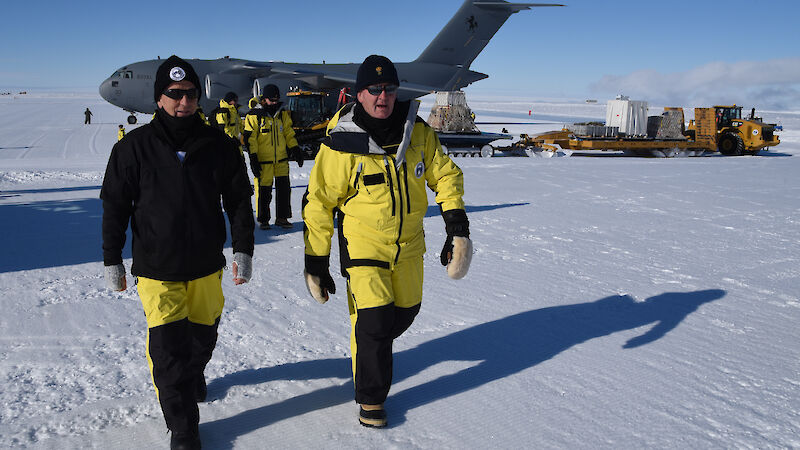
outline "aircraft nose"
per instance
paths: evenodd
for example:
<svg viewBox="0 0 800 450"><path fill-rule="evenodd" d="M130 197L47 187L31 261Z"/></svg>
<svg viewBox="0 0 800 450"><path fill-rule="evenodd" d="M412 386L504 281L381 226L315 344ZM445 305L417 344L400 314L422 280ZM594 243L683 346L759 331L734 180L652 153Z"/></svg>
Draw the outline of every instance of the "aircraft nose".
<svg viewBox="0 0 800 450"><path fill-rule="evenodd" d="M109 102L113 104L112 100L114 96L114 92L115 90L112 86L112 82L110 78L102 82L99 88L99 92L102 98Z"/></svg>

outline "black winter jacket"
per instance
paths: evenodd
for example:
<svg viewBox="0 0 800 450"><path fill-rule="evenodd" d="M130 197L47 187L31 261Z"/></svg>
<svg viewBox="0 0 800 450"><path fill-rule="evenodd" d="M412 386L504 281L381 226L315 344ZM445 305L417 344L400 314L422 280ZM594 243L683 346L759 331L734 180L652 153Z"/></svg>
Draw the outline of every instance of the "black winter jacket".
<svg viewBox="0 0 800 450"><path fill-rule="evenodd" d="M245 166L237 148L224 133L199 122L180 150L172 141L163 124L156 117L153 121L132 131L113 147L107 167L100 196L103 204L102 236L105 265L121 264L127 226L130 219L132 233L133 275L166 281L188 281L212 274L225 266L223 247L226 240L226 228L222 207L227 211L231 229L233 251L254 254L254 223L250 201L251 191ZM177 155L176 150L187 152L182 163Z"/></svg>

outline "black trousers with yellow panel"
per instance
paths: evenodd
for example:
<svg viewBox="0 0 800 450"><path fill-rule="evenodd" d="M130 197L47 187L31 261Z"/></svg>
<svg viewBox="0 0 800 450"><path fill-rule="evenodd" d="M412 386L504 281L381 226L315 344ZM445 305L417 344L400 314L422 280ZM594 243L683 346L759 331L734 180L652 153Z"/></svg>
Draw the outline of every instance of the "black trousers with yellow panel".
<svg viewBox="0 0 800 450"><path fill-rule="evenodd" d="M259 187L256 190L256 207L257 221L262 224L269 223L271 217L270 210L270 204L272 200L273 182L275 186L276 212L276 219L287 219L292 217L291 206L291 192L289 174L289 166L288 159L284 158L276 162L268 161L261 161L261 177L254 180L254 185Z"/></svg>
<svg viewBox="0 0 800 450"><path fill-rule="evenodd" d="M280 176L274 178L276 203L276 219L287 219L292 217L291 206L291 194L290 181L288 176ZM270 210L270 205L273 196L272 192L273 188L273 184L265 185L261 183L272 182L262 176L262 180L256 178L254 184L258 186L256 193L256 207L257 221L260 223L269 223L271 217Z"/></svg>
<svg viewBox="0 0 800 450"><path fill-rule="evenodd" d="M168 428L174 433L191 433L197 435L199 415L195 394L198 383L203 380L203 373L216 345L218 326L224 303L224 299L221 286L222 270L208 276L184 282L164 281L138 277L137 288L148 323L147 348L147 358L159 402Z"/></svg>
<svg viewBox="0 0 800 450"><path fill-rule="evenodd" d="M379 264L373 265L350 266L347 270L348 303L351 322L351 353L355 390L355 401L360 404L382 404L386 400L392 383L393 363L392 347L393 341L409 328L420 309L422 296L423 266L422 257L399 261L392 269Z"/></svg>

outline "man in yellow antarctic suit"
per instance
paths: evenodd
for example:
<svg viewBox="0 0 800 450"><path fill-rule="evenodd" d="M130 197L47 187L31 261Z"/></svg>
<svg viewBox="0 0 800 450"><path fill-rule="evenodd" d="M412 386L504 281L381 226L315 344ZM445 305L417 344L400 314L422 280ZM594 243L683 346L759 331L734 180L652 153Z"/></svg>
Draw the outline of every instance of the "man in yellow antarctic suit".
<svg viewBox="0 0 800 450"><path fill-rule="evenodd" d="M303 164L302 153L298 146L293 127L290 112L282 109L279 88L273 84L265 85L261 98L259 108L252 109L244 119L244 139L248 149L251 169L256 179L256 204L257 220L261 229L269 229L270 211L273 183L276 191L276 218L275 225L286 229L293 228L288 219L292 217L290 198L289 159L295 160L301 168Z"/></svg>
<svg viewBox="0 0 800 450"><path fill-rule="evenodd" d="M222 131L238 143L241 144L242 122L241 118L238 112L238 96L233 92L228 92L220 102L218 107L211 112L210 119L211 124Z"/></svg>
<svg viewBox="0 0 800 450"><path fill-rule="evenodd" d="M424 241L423 220L428 208L426 185L434 191L446 225L447 237L441 260L451 278L460 279L466 274L471 260L472 248L463 199L463 174L453 161L443 153L437 135L417 114L418 101L397 102L399 80L394 65L384 56L372 55L365 59L358 71L355 88L358 102L344 106L332 119L310 175L308 188L303 200L305 251L305 278L310 294L323 304L336 289L329 271L329 259L335 212L338 228L342 275L346 277L348 302L351 321L351 352L356 402L360 405L359 422L367 427L385 427L387 422L383 404L388 395L392 378L392 344L412 323L420 308L422 298Z"/></svg>

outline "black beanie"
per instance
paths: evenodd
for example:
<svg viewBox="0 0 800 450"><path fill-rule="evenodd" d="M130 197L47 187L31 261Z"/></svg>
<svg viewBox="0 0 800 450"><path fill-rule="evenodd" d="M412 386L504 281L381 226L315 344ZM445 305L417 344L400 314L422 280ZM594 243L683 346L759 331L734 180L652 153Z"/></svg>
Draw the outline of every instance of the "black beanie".
<svg viewBox="0 0 800 450"><path fill-rule="evenodd" d="M223 99L226 103L230 103L235 100L238 101L238 95L232 91L227 93L226 94Z"/></svg>
<svg viewBox="0 0 800 450"><path fill-rule="evenodd" d="M358 92L371 85L383 83L387 83L400 86L399 79L394 64L386 57L379 55L370 55L363 61L358 70L355 85L355 91Z"/></svg>
<svg viewBox="0 0 800 450"><path fill-rule="evenodd" d="M173 54L160 65L157 71L154 84L154 100L158 103L164 91L171 83L185 80L193 83L198 90L198 95L202 94L201 85L197 74L193 68L189 63Z"/></svg>
<svg viewBox="0 0 800 450"><path fill-rule="evenodd" d="M274 100L280 98L280 93L279 89L276 85L272 84L267 84L263 89L262 93L262 97L267 99Z"/></svg>

